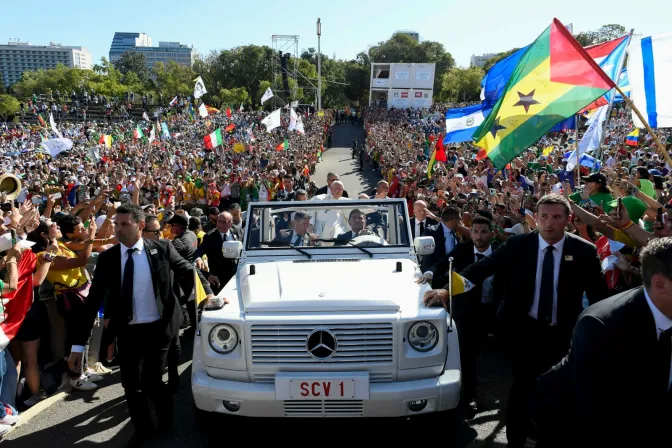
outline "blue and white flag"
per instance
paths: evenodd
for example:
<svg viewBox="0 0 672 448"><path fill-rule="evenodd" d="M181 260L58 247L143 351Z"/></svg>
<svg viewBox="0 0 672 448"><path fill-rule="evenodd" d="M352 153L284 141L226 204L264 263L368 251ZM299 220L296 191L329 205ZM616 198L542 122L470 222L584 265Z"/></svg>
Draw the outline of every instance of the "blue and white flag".
<svg viewBox="0 0 672 448"><path fill-rule="evenodd" d="M633 40L629 50L628 65L628 72L631 88L630 97L635 105L646 119L652 128L663 128L672 127L672 83L669 78L672 71L672 32L667 32L659 35ZM637 128L644 128L643 124L633 111L632 118Z"/></svg>
<svg viewBox="0 0 672 448"><path fill-rule="evenodd" d="M598 148L600 143L603 130L603 125L607 115L608 105L603 105L595 111L587 121L588 128L579 143L579 154L588 153Z"/></svg>
<svg viewBox="0 0 672 448"><path fill-rule="evenodd" d="M471 141L475 131L490 113L491 109L487 109L481 104L463 108L449 109L446 112L446 132L444 140L444 144L464 142Z"/></svg>
<svg viewBox="0 0 672 448"><path fill-rule="evenodd" d="M628 73L627 68L623 68L619 78L618 85L621 90L629 97L631 88ZM614 103L620 102L624 102L622 95L616 90L614 97Z"/></svg>
<svg viewBox="0 0 672 448"><path fill-rule="evenodd" d="M580 154L579 159L580 165L594 170L595 171L599 171L601 167L601 163L593 157L585 153L581 155ZM566 153L564 157L567 161L566 171L572 171L576 166L577 157L576 154L576 149L570 153Z"/></svg>

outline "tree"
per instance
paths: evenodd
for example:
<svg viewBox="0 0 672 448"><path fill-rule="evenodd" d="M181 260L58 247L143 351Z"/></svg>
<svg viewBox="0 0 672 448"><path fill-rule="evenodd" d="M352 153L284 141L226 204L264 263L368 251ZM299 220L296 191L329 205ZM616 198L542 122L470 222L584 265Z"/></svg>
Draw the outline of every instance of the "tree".
<svg viewBox="0 0 672 448"><path fill-rule="evenodd" d="M480 82L484 75L483 70L479 67L471 67L467 68L453 68L442 76L442 94L441 99L451 101L459 101L463 102L472 101L478 101L480 94Z"/></svg>
<svg viewBox="0 0 672 448"><path fill-rule="evenodd" d="M233 109L237 109L240 104L250 104L250 97L247 91L244 88L240 87L239 88L227 89L220 89L219 96L220 102L219 107L225 105L229 105Z"/></svg>
<svg viewBox="0 0 672 448"><path fill-rule="evenodd" d="M152 72L154 76L154 83L157 94L163 94L163 98L172 98L176 95L189 95L193 94L194 83L193 80L196 76L191 67L181 65L174 61L170 61L165 65L161 62L157 63L153 68Z"/></svg>
<svg viewBox="0 0 672 448"><path fill-rule="evenodd" d="M626 29L623 25L617 24L608 24L600 27L598 30L582 32L578 33L575 37L578 42L584 47L594 45L613 40L626 34Z"/></svg>
<svg viewBox="0 0 672 448"><path fill-rule="evenodd" d="M147 62L144 54L133 51L125 51L120 57L118 61L114 62L114 66L123 76L130 72L135 73L140 81L145 83L149 78L150 72L147 66Z"/></svg>
<svg viewBox="0 0 672 448"><path fill-rule="evenodd" d="M13 117L20 109L20 104L18 100L14 97L10 95L6 94L0 94L0 117L2 117L2 121L5 122L10 121L10 117Z"/></svg>
<svg viewBox="0 0 672 448"><path fill-rule="evenodd" d="M498 62L508 57L521 49L519 48L514 48L505 52L499 53L487 60L482 68L482 70L486 73Z"/></svg>

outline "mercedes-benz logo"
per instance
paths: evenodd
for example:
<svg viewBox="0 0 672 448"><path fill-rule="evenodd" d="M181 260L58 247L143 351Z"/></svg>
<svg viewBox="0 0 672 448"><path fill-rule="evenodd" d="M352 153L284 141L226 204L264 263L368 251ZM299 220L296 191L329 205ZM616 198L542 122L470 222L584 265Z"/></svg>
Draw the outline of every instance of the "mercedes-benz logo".
<svg viewBox="0 0 672 448"><path fill-rule="evenodd" d="M330 358L335 354L337 347L337 341L333 333L326 329L316 329L307 337L306 344L306 348L309 354L314 358L320 360L326 360Z"/></svg>

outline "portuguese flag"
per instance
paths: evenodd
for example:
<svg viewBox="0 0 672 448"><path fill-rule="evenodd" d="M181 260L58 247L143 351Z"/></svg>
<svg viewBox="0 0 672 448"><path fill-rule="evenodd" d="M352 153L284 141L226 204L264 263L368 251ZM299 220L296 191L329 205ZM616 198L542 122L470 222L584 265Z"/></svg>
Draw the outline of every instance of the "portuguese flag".
<svg viewBox="0 0 672 448"><path fill-rule="evenodd" d="M489 115L475 131L473 138L477 146L482 148L476 159L489 158L498 169L502 169L515 157L533 144L557 123L572 116L613 88L614 83L580 45L559 20L555 19L527 50L514 70L501 97Z"/></svg>
<svg viewBox="0 0 672 448"><path fill-rule="evenodd" d="M204 144L205 148L211 149L220 145L222 145L223 141L221 129L217 129L216 131L204 137Z"/></svg>
<svg viewBox="0 0 672 448"><path fill-rule="evenodd" d="M276 151L281 151L286 149L289 147L289 143L287 139L284 140L284 141L277 146L275 147Z"/></svg>

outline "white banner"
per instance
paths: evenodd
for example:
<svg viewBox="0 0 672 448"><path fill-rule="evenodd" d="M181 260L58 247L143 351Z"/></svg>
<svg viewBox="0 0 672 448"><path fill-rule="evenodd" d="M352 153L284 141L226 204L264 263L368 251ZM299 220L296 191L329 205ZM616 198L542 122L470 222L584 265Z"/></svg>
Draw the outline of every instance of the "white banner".
<svg viewBox="0 0 672 448"><path fill-rule="evenodd" d="M200 76L195 79L194 96L195 99L201 98L205 93L206 95L207 91L204 85L204 83L201 77Z"/></svg>
<svg viewBox="0 0 672 448"><path fill-rule="evenodd" d="M294 109L292 108L290 111L290 123L288 129L290 131L296 129L297 125L297 115Z"/></svg>
<svg viewBox="0 0 672 448"><path fill-rule="evenodd" d="M53 113L52 115L51 112L49 118L51 127L53 131L59 138L63 138L63 136L57 128L56 125L55 121L53 117Z"/></svg>
<svg viewBox="0 0 672 448"><path fill-rule="evenodd" d="M273 112L263 119L261 123L265 125L266 129L269 133L274 129L281 126L281 109L279 108Z"/></svg>
<svg viewBox="0 0 672 448"><path fill-rule="evenodd" d="M261 99L261 104L263 105L265 101L266 101L274 96L274 95L270 87L268 87Z"/></svg>
<svg viewBox="0 0 672 448"><path fill-rule="evenodd" d="M65 138L55 138L57 139L52 139L42 142L41 146L49 152L52 157L56 156L60 153L64 151L70 150L73 146L72 140Z"/></svg>
<svg viewBox="0 0 672 448"><path fill-rule="evenodd" d="M201 103L201 104L198 109L199 115L202 117L207 117L208 115L207 109L204 103Z"/></svg>

